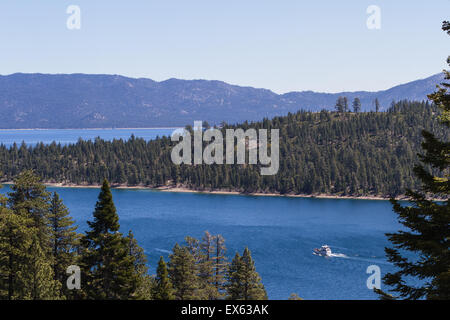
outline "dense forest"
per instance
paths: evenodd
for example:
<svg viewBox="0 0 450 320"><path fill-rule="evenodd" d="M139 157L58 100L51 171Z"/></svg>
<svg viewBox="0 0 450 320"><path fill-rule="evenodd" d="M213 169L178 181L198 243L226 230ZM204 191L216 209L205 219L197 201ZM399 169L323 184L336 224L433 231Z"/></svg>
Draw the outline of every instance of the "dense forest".
<svg viewBox="0 0 450 320"><path fill-rule="evenodd" d="M233 128L280 129L280 167L278 173L272 176L261 176L259 165L173 165L170 154L175 143L165 136L149 142L133 136L127 141L120 140L104 141L98 138L94 141L79 141L75 144L65 146L55 143L49 145L39 144L35 146L20 145L0 146L0 168L2 182L10 181L23 170L32 169L47 182L74 184L100 184L105 177L114 185L159 187L164 186L181 186L198 190L226 190L247 193L314 194L328 194L344 196L381 196L386 197L403 195L405 188L418 188L418 182L413 173L411 164L416 163L422 140L421 130L426 130L448 140L448 132L444 130L437 120L438 108L427 102L414 102L402 101L394 104L385 112L358 112L358 101L353 101L353 111L346 107L347 102L338 101L336 111L309 112L301 111L286 116L233 126L224 124L221 129Z"/></svg>
<svg viewBox="0 0 450 320"><path fill-rule="evenodd" d="M245 300L266 300L267 295L248 248L244 249L242 256L236 253L230 264L226 254L225 239L220 235L212 235L206 231L201 241L187 236L184 244L175 244L167 265L161 256L158 265L156 275L149 275L146 255L130 231L124 236L120 231L119 217L114 204L108 181L104 180L88 229L84 234L79 234L75 224L62 200L57 193L50 194L37 176L31 170L26 170L16 177L9 193L6 197L0 194L0 300L59 300L88 299L103 300L107 299L158 300L211 300L222 299Z"/></svg>

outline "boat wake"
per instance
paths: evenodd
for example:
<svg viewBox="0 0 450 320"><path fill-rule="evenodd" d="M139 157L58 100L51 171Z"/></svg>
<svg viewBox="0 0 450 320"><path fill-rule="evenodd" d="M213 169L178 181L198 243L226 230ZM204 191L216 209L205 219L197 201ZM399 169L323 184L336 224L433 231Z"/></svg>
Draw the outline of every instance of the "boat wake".
<svg viewBox="0 0 450 320"><path fill-rule="evenodd" d="M170 254L172 254L172 252L168 250L156 248L153 250L160 252Z"/></svg>
<svg viewBox="0 0 450 320"><path fill-rule="evenodd" d="M332 257L341 258L350 258L346 255L341 253L332 253L328 256Z"/></svg>

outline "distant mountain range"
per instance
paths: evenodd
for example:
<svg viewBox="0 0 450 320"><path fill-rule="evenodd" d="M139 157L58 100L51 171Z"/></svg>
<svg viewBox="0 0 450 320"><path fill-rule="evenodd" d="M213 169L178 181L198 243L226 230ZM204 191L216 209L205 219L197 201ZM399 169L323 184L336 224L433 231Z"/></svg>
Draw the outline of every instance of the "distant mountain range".
<svg viewBox="0 0 450 320"><path fill-rule="evenodd" d="M205 120L212 124L218 124L223 121L230 123L259 120L265 117L270 118L303 109L313 111L324 109L333 110L337 97L348 96L350 106L354 97L359 97L362 103L363 110L373 110L373 102L376 97L385 111L393 100L424 100L428 94L435 90L435 86L443 80L442 74L396 86L387 90L372 92L361 91L357 92L325 93L306 91L277 94L269 90L232 85L219 81L170 79L162 82L157 82L150 79L137 79L114 75L60 74L17 74L0 77L0 128L6 129L15 128L106 128L183 126L197 120Z"/></svg>

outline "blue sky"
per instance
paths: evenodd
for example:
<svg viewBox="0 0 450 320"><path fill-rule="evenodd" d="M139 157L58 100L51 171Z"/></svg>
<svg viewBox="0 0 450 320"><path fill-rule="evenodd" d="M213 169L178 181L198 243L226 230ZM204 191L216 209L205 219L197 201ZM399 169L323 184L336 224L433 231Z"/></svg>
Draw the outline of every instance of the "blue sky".
<svg viewBox="0 0 450 320"><path fill-rule="evenodd" d="M174 77L185 79L215 79L234 84L270 89L278 93L307 90L329 92L366 90L375 91L437 73L446 67L445 60L450 53L450 39L440 28L442 20L450 18L450 0L444 0L370 0L326 0L316 1L282 0L277 1L231 0L224 1L208 0L156 0L74 0L68 1L32 0L2 0L0 4L0 75L18 72L65 73L101 73L150 78L159 81ZM67 15L66 10L69 5L78 5L81 10L81 30L69 30L66 26ZM366 25L367 16L366 10L369 5L378 5L381 10L381 30L369 30Z"/></svg>

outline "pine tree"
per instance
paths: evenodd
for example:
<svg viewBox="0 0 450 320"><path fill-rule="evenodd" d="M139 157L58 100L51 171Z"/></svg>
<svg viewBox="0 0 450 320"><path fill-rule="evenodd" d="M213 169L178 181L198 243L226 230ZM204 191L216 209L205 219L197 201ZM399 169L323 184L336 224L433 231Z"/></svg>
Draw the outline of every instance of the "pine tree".
<svg viewBox="0 0 450 320"><path fill-rule="evenodd" d="M380 110L380 104L378 98L376 98L374 102L375 106L375 112L377 112L377 114Z"/></svg>
<svg viewBox="0 0 450 320"><path fill-rule="evenodd" d="M339 97L336 102L335 108L337 112L342 113L346 112L346 108L347 108L346 104L347 102L346 98L342 97Z"/></svg>
<svg viewBox="0 0 450 320"><path fill-rule="evenodd" d="M48 221L49 211L48 194L40 180L31 170L21 172L14 181L8 200L3 198L1 202L0 231L0 271L3 276L0 291L4 299L58 299L61 283L53 278L53 272L51 265L53 258L51 252ZM6 209L6 203L10 205Z"/></svg>
<svg viewBox="0 0 450 320"><path fill-rule="evenodd" d="M21 293L21 288L24 284L23 276L26 265L29 260L28 249L31 247L34 230L29 227L33 222L32 219L26 216L16 214L11 210L6 208L3 203L0 209L0 299L12 300L25 298Z"/></svg>
<svg viewBox="0 0 450 320"><path fill-rule="evenodd" d="M166 265L162 256L161 256L158 263L157 272L155 279L155 283L152 290L152 298L155 300L174 300L173 288L168 275L168 271Z"/></svg>
<svg viewBox="0 0 450 320"><path fill-rule="evenodd" d="M229 267L227 277L228 282L227 283L226 294L227 292L227 299L234 300L242 300L243 298L242 292L244 291L242 283L241 275L240 270L242 269L242 265L241 256L237 253L236 253Z"/></svg>
<svg viewBox="0 0 450 320"><path fill-rule="evenodd" d="M26 215L34 221L32 225L36 228L41 248L43 249L46 255L50 255L51 253L50 231L48 218L49 210L49 202L50 196L46 189L45 185L41 184L41 179L31 170L25 170L18 175L14 180L14 183L11 187L12 192L9 193L9 207L17 214Z"/></svg>
<svg viewBox="0 0 450 320"><path fill-rule="evenodd" d="M384 278L384 283L389 286L402 298L411 299L450 299L450 201L449 197L450 191L449 173L450 169L450 142L437 139L431 132L423 131L425 141L421 144L425 152L420 158L423 165L419 165L414 168L415 173L422 183L422 188L418 191L407 190L407 195L414 206L402 206L398 201L392 200L393 210L398 214L400 222L410 231L386 234L394 247L385 249L389 261L398 267L399 271L387 274ZM428 96L443 110L441 120L446 127L450 127L450 94L448 90L450 83L443 83L437 92ZM416 277L425 283L418 286L407 285L406 277ZM417 259L409 259L403 256L400 250L414 252ZM450 34L450 23L445 21L442 28ZM445 79L450 81L450 73L445 70ZM444 200L441 202L435 201L436 197ZM450 56L448 62L450 66ZM429 171L430 166L433 170Z"/></svg>
<svg viewBox="0 0 450 320"><path fill-rule="evenodd" d="M237 252L229 268L228 277L227 298L233 300L263 300L267 299L267 294L263 285L260 277L255 268L254 262L251 256L250 250L246 247L241 258Z"/></svg>
<svg viewBox="0 0 450 320"><path fill-rule="evenodd" d="M130 230L127 237L129 254L133 258L134 270L135 287L132 294L134 299L143 300L151 300L151 278L148 273L147 259L142 248L138 244L131 230Z"/></svg>
<svg viewBox="0 0 450 320"><path fill-rule="evenodd" d="M340 113L344 113L349 111L348 105L348 101L347 97L343 96L340 96L337 100L335 106L336 111Z"/></svg>
<svg viewBox="0 0 450 320"><path fill-rule="evenodd" d="M34 234L31 246L28 249L28 258L25 266L20 273L23 281L18 291L21 292L20 297L21 299L32 300L55 300L61 298L61 289L62 283L54 279L54 275L51 263L48 259L46 254L42 249L37 234Z"/></svg>
<svg viewBox="0 0 450 320"><path fill-rule="evenodd" d="M212 300L217 298L218 294L215 289L212 283L213 281L213 269L212 260L208 258L209 254L203 250L202 246L199 241L199 240L189 236L185 237L186 247L190 253L194 257L194 261L197 272L198 280L198 284L196 292L197 298L200 299Z"/></svg>
<svg viewBox="0 0 450 320"><path fill-rule="evenodd" d="M202 283L202 287L205 295L205 299L210 300L215 300L220 298L221 294L217 288L215 284L215 277L214 248L214 237L206 230L200 244L200 257L201 257L199 265L199 276Z"/></svg>
<svg viewBox="0 0 450 320"><path fill-rule="evenodd" d="M80 235L75 232L77 228L69 215L69 211L63 203L58 194L54 191L51 201L49 212L49 220L51 231L51 239L53 259L53 269L54 279L59 281L62 285L62 294L68 297L72 296L72 292L66 288L65 282L67 277L66 271L68 266L76 264L77 256L76 256L79 244Z"/></svg>
<svg viewBox="0 0 450 320"><path fill-rule="evenodd" d="M214 286L220 297L221 297L225 294L226 284L226 275L228 267L227 257L226 256L226 252L225 239L221 235L217 235L212 238L213 251L213 255L211 259L213 263L213 282Z"/></svg>
<svg viewBox="0 0 450 320"><path fill-rule="evenodd" d="M88 223L90 229L82 239L81 243L84 249L82 254L83 282L82 289L88 299L132 299L136 285L134 259L129 253L129 248L127 239L119 232L119 220L113 200L109 184L105 178L102 186L94 212L94 221Z"/></svg>
<svg viewBox="0 0 450 320"><path fill-rule="evenodd" d="M199 280L195 258L187 247L182 247L177 244L173 247L172 253L169 257L170 260L168 266L169 277L174 288L174 295L176 300L190 300L199 299Z"/></svg>
<svg viewBox="0 0 450 320"><path fill-rule="evenodd" d="M357 113L361 111L361 103L360 99L356 97L353 102L352 104L353 108L353 110L356 114Z"/></svg>

